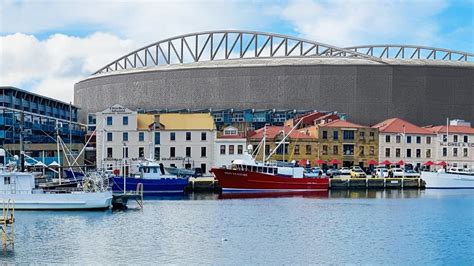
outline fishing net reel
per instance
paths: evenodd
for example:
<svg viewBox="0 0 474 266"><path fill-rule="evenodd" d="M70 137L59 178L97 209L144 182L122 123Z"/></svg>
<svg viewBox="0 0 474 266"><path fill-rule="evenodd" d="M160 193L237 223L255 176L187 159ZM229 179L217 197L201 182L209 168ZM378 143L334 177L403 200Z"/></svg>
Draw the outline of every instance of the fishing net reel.
<svg viewBox="0 0 474 266"><path fill-rule="evenodd" d="M82 186L85 192L101 192L106 191L109 187L109 178L104 174L97 172L88 172L84 177L82 181Z"/></svg>

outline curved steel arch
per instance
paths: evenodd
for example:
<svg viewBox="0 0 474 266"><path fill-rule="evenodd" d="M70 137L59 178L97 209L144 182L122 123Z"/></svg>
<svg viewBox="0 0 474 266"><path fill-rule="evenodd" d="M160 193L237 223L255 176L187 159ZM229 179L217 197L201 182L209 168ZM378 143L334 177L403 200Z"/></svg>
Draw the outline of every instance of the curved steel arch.
<svg viewBox="0 0 474 266"><path fill-rule="evenodd" d="M141 68L151 66L193 62L247 58L299 57L351 57L368 59L380 63L385 63L380 58L343 48L299 38L290 37L285 35L251 31L221 30L223 31L210 31L193 33L177 36L159 41L136 50L113 61L94 73L97 74L133 68Z"/></svg>
<svg viewBox="0 0 474 266"><path fill-rule="evenodd" d="M372 56L380 58L405 59L427 59L436 60L459 61L467 61L471 62L474 61L474 54L466 52L432 47L407 45L385 44L380 45L368 45L362 46L344 47L346 49Z"/></svg>

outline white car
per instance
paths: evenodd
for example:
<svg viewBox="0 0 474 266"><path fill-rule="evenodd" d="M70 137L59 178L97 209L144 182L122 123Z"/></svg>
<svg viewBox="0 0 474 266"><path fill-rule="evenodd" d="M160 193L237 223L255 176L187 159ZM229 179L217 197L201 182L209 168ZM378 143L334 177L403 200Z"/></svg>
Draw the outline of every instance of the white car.
<svg viewBox="0 0 474 266"><path fill-rule="evenodd" d="M388 177L388 169L386 168L377 168L376 171L376 176L381 178L385 178Z"/></svg>
<svg viewBox="0 0 474 266"><path fill-rule="evenodd" d="M339 171L341 175L350 175L351 173L351 169L347 167L342 167Z"/></svg>
<svg viewBox="0 0 474 266"><path fill-rule="evenodd" d="M397 178L401 178L404 177L405 173L403 169L401 168L393 168L389 170L389 177Z"/></svg>
<svg viewBox="0 0 474 266"><path fill-rule="evenodd" d="M420 174L413 170L405 170L404 177L413 178L419 178L420 176Z"/></svg>

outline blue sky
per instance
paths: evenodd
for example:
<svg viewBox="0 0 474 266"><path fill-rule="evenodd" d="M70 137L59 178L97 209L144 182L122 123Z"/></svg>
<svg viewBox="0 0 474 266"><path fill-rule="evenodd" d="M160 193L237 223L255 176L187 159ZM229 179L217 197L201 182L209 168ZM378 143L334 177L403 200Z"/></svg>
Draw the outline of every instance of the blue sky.
<svg viewBox="0 0 474 266"><path fill-rule="evenodd" d="M340 0L236 1L199 0L189 1L111 1L70 0L66 1L22 1L0 0L0 32L2 56L0 63L0 85L11 85L68 101L72 100L74 83L90 74L115 58L150 43L169 37L191 32L220 29L236 29L266 31L302 37L337 46L346 46L368 44L411 44L438 47L474 53L474 0L449 1L445 0Z"/></svg>

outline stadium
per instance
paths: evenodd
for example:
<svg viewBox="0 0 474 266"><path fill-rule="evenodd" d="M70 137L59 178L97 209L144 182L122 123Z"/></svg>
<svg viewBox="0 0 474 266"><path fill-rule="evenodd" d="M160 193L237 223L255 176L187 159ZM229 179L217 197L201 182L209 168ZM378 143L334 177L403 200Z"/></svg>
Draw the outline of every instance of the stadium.
<svg viewBox="0 0 474 266"><path fill-rule="evenodd" d="M85 122L87 114L103 110L115 104L119 104L135 110L202 110L231 109L252 110L256 109L281 110L321 110L345 113L352 122L371 125L391 117L398 117L420 125L439 124L445 123L447 117L462 119L474 123L474 54L437 48L405 45L367 45L342 48L309 40L276 34L246 31L212 31L188 34L166 39L146 46L121 57L100 69L92 75L75 84L74 95L74 104L80 108L80 121Z"/></svg>

